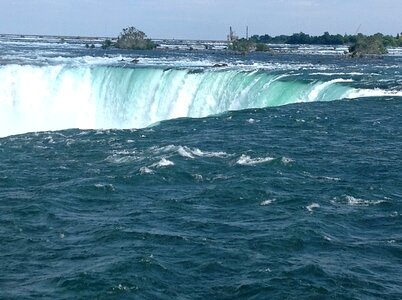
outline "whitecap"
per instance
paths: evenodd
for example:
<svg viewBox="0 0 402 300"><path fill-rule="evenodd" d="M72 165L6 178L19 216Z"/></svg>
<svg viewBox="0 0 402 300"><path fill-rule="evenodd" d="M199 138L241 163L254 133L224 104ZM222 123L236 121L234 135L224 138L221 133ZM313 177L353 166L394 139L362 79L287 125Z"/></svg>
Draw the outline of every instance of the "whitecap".
<svg viewBox="0 0 402 300"><path fill-rule="evenodd" d="M260 206L264 206L272 204L275 200L276 199L267 199L269 200L265 200L260 203Z"/></svg>
<svg viewBox="0 0 402 300"><path fill-rule="evenodd" d="M35 145L34 148L37 149L48 149L49 147L44 146L40 145Z"/></svg>
<svg viewBox="0 0 402 300"><path fill-rule="evenodd" d="M125 150L119 150L113 151L114 154L119 155L127 155L131 154L131 152L127 150L123 149Z"/></svg>
<svg viewBox="0 0 402 300"><path fill-rule="evenodd" d="M368 200L357 198L347 195L345 198L348 204L348 205L355 206L367 206L380 204L386 202L385 200Z"/></svg>
<svg viewBox="0 0 402 300"><path fill-rule="evenodd" d="M70 146L75 143L75 140L73 139L66 139L65 142L66 142L66 146Z"/></svg>
<svg viewBox="0 0 402 300"><path fill-rule="evenodd" d="M143 166L145 167L141 167L139 170L140 174L142 175L149 174L153 174L154 172L153 170L149 169L150 168Z"/></svg>
<svg viewBox="0 0 402 300"><path fill-rule="evenodd" d="M49 136L44 139L47 140L48 143L51 144L55 144L56 143L53 138L52 136Z"/></svg>
<svg viewBox="0 0 402 300"><path fill-rule="evenodd" d="M249 156L242 154L240 158L238 159L236 163L240 165L254 165L269 162L275 159L271 157L255 158L253 159Z"/></svg>
<svg viewBox="0 0 402 300"><path fill-rule="evenodd" d="M139 157L135 156L120 156L118 155L114 154L109 156L104 160L111 163L121 164L124 163L129 163L134 161L141 160Z"/></svg>
<svg viewBox="0 0 402 300"><path fill-rule="evenodd" d="M203 176L199 174L194 174L191 176L193 176L195 180L199 182L203 181Z"/></svg>
<svg viewBox="0 0 402 300"><path fill-rule="evenodd" d="M286 157L282 157L281 160L281 162L285 165L289 164L293 162L294 162L294 160L290 158Z"/></svg>
<svg viewBox="0 0 402 300"><path fill-rule="evenodd" d="M115 189L113 185L111 184L103 184L97 183L99 184L95 184L94 186L99 189L102 189L110 191L115 191Z"/></svg>
<svg viewBox="0 0 402 300"><path fill-rule="evenodd" d="M172 161L165 159L167 158L162 158L160 161L155 163L150 166L152 169L152 167L161 168L171 166L175 165L174 164Z"/></svg>
<svg viewBox="0 0 402 300"><path fill-rule="evenodd" d="M311 203L310 205L306 206L306 208L309 212L313 212L314 209L319 208L320 208L320 205L317 203Z"/></svg>
<svg viewBox="0 0 402 300"><path fill-rule="evenodd" d="M160 147L154 146L149 148L150 151L156 154L164 153L173 151L174 150L176 146L174 145L169 145Z"/></svg>
<svg viewBox="0 0 402 300"><path fill-rule="evenodd" d="M124 290L125 291L129 289L128 287L121 284L120 283L117 287L118 290Z"/></svg>
<svg viewBox="0 0 402 300"><path fill-rule="evenodd" d="M182 157L189 158L193 159L194 157L189 148L185 147L179 146L177 150L178 154L182 156Z"/></svg>
<svg viewBox="0 0 402 300"><path fill-rule="evenodd" d="M331 181L341 181L341 179L337 177L324 176L320 178Z"/></svg>
<svg viewBox="0 0 402 300"><path fill-rule="evenodd" d="M203 151L197 148L194 148L191 150L194 155L201 157L216 157L220 158L228 156L228 155L226 152L218 151L217 152L213 151Z"/></svg>
<svg viewBox="0 0 402 300"><path fill-rule="evenodd" d="M177 145L179 146L173 145L166 145L168 146L158 147L152 147L151 146L150 151L156 154L177 152L180 156L187 158L193 159L196 157L216 157L220 158L228 156L229 155L225 152L219 151L203 151L198 148L192 148L185 146Z"/></svg>

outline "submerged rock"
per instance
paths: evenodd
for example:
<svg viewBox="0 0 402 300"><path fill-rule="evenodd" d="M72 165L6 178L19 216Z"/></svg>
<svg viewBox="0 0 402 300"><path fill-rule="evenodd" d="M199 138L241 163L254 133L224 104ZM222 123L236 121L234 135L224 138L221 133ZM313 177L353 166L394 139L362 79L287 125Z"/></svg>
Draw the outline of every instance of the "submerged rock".
<svg viewBox="0 0 402 300"><path fill-rule="evenodd" d="M217 63L212 66L214 67L226 67L229 65L225 63Z"/></svg>

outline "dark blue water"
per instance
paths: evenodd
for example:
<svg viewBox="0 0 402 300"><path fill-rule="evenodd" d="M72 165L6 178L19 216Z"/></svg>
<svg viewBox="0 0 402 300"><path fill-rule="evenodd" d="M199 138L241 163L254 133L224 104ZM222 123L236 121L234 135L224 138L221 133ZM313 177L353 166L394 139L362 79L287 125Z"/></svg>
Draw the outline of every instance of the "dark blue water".
<svg viewBox="0 0 402 300"><path fill-rule="evenodd" d="M275 49L274 53L254 53L242 56L220 50L198 51L158 50L146 52L101 49L97 43L95 49L86 49L86 41L37 38L28 39L5 36L0 41L0 299L402 299L402 51L390 48L390 55L353 60L342 54L344 49L317 46Z"/></svg>
<svg viewBox="0 0 402 300"><path fill-rule="evenodd" d="M132 130L70 130L26 134L0 138L0 298L5 299L277 299L400 299L402 295L402 105L400 97L376 97L329 102L296 104L278 107L236 111L199 119L185 118L162 122L151 128Z"/></svg>

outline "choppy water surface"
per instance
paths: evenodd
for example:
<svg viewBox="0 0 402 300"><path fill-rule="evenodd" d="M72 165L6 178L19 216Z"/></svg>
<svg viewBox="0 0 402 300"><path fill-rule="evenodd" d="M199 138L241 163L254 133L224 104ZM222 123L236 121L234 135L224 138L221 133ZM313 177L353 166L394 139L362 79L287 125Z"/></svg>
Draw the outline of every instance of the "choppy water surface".
<svg viewBox="0 0 402 300"><path fill-rule="evenodd" d="M401 299L402 227L402 150L401 57L393 54L380 59L351 60L338 55L300 53L256 54L246 57L230 56L218 51L179 52L172 50L139 53L91 52L83 45L27 44L2 39L0 49L8 57L0 69L1 136L0 141L0 298L100 298L181 299L286 298ZM119 58L139 57L138 65L128 65ZM46 55L52 46L68 54ZM229 65L223 68L213 68L214 63L225 61ZM27 46L39 56L29 58Z"/></svg>

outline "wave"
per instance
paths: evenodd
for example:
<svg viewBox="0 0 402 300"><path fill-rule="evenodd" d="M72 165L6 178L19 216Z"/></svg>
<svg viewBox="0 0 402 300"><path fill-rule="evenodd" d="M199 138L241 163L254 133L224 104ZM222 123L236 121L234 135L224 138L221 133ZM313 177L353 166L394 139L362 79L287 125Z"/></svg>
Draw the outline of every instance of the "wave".
<svg viewBox="0 0 402 300"><path fill-rule="evenodd" d="M344 98L362 97L387 93L379 90L363 90L352 88L350 79L337 78L328 81L308 80L290 74L257 70L251 71L226 68L222 69L200 69L128 68L112 66L68 66L64 65L50 66L15 65L2 65L0 72L0 136L36 131L57 130L72 128L90 129L113 128L142 128L163 120L181 117L202 117L228 111L281 105L300 102L327 101Z"/></svg>
<svg viewBox="0 0 402 300"><path fill-rule="evenodd" d="M158 147L154 147L150 149L153 153L157 155L164 154L170 154L174 152L176 152L181 156L185 158L188 158L193 159L196 157L205 157L212 158L214 157L219 158L223 158L229 156L227 153L221 151L219 152L215 152L203 151L198 148L192 148L185 146L167 145L169 146Z"/></svg>
<svg viewBox="0 0 402 300"><path fill-rule="evenodd" d="M249 156L243 154L237 161L236 163L240 165L254 166L255 165L273 161L276 158L271 157L255 158L253 159Z"/></svg>

